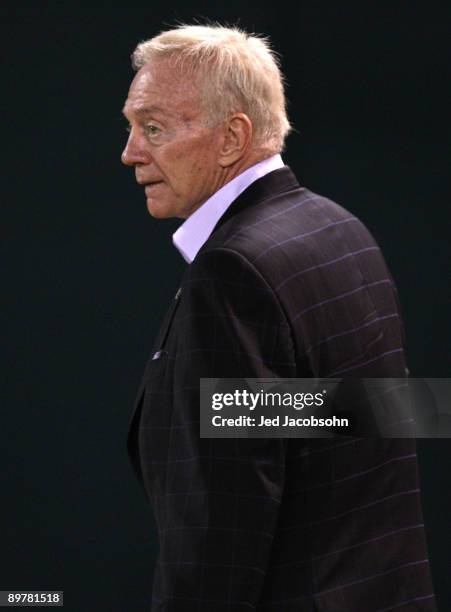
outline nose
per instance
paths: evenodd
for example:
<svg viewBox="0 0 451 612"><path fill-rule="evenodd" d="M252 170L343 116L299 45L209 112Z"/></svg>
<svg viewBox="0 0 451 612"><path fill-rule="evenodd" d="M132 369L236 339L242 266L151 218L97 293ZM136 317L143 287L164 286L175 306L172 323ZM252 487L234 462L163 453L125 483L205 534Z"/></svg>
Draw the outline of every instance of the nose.
<svg viewBox="0 0 451 612"><path fill-rule="evenodd" d="M130 132L126 145L121 155L121 159L122 163L128 166L133 166L140 164L148 163L148 155L145 149L145 143L139 137L134 127Z"/></svg>

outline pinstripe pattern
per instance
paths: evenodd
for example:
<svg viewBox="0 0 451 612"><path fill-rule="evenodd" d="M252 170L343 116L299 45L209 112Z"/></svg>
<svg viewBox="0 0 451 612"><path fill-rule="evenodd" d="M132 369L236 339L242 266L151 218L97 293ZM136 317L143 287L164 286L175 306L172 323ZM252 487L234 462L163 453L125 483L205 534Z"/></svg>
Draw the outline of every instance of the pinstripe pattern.
<svg viewBox="0 0 451 612"><path fill-rule="evenodd" d="M323 377L341 374L366 377L404 377L405 368L401 322L395 287L378 247L362 224L341 207L300 187L286 166L254 182L231 206L184 275L181 294L171 307L147 364L130 427L129 449L134 467L153 506L160 540L160 553L155 572L152 605L152 612L293 612L365 612L435 610L428 567L421 512L414 441L407 439L397 440L199 439L199 377Z"/></svg>

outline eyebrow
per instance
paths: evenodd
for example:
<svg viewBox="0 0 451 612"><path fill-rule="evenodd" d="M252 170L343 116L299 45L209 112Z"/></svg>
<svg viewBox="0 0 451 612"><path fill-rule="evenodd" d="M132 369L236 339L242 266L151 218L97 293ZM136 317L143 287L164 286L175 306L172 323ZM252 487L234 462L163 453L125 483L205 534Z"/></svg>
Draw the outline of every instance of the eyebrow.
<svg viewBox="0 0 451 612"><path fill-rule="evenodd" d="M140 115L144 115L153 113L157 112L158 113L164 113L164 109L160 107L153 105L154 106L146 107L140 107L133 109L132 109L134 114ZM125 117L125 104L122 110L122 113Z"/></svg>

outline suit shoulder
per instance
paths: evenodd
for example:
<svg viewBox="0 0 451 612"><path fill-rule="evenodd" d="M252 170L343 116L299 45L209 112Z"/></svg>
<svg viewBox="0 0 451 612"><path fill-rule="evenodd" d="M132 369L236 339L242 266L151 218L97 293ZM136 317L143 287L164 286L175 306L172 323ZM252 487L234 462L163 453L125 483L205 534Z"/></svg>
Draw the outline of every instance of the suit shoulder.
<svg viewBox="0 0 451 612"><path fill-rule="evenodd" d="M319 253L330 250L325 248L326 244L336 244L340 242L359 243L374 246L375 242L369 231L357 217L340 205L328 198L302 187L286 193L275 195L241 211L227 221L205 245L205 250L226 248L239 254L250 262L260 262L264 253L271 252L272 259L283 256L299 258L304 253L309 257L317 257Z"/></svg>

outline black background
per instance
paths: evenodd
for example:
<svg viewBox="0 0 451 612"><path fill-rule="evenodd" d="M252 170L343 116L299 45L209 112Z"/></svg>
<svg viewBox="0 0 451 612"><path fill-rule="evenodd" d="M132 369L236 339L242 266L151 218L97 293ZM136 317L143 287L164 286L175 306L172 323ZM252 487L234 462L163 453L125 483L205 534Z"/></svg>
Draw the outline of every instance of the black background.
<svg viewBox="0 0 451 612"><path fill-rule="evenodd" d="M407 334L408 363L413 377L450 377L449 288L449 150L450 67L450 3L374 2L298 2L291 5L273 1L249 4L228 0L226 8L192 0L185 4L98 3L92 8L44 2L2 4L2 101L3 205L7 218L3 247L8 266L5 277L4 327L7 347L1 426L1 589L64 589L67 611L139 611L149 609L152 570L157 546L151 512L130 468L125 451L125 437L135 393L152 340L185 266L170 241L179 221L155 221L148 215L142 191L119 159L126 137L121 112L132 74L129 57L136 43L175 23L204 17L234 24L269 35L281 56L288 83L289 113L296 130L289 138L284 158L306 186L341 203L364 221L380 244L399 288ZM450 441L419 441L424 509L432 570L441 611L450 609Z"/></svg>

